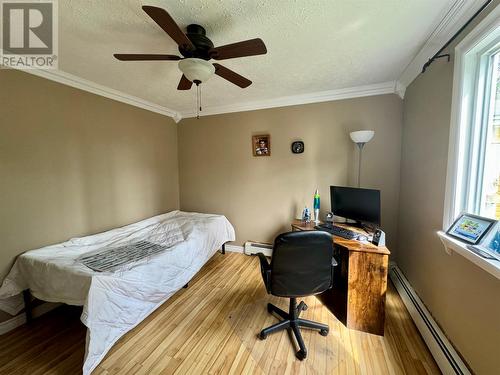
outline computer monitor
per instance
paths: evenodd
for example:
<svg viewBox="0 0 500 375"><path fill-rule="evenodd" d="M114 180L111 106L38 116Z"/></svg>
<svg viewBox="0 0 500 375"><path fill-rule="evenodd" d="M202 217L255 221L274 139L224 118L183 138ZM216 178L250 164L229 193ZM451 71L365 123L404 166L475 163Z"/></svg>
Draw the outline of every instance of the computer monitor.
<svg viewBox="0 0 500 375"><path fill-rule="evenodd" d="M378 226L380 225L380 190L347 187L332 186L330 187L332 211L334 215L357 221L357 222L371 224Z"/></svg>

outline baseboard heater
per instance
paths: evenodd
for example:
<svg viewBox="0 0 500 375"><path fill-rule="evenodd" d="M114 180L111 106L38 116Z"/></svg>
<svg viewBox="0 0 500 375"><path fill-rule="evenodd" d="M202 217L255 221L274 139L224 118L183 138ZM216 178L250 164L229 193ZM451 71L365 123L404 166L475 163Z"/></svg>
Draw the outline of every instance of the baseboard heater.
<svg viewBox="0 0 500 375"><path fill-rule="evenodd" d="M396 264L391 264L389 270L390 277L403 301L413 320L435 360L443 374L451 374L470 375L471 372L461 358L432 317L430 313L415 292L406 278Z"/></svg>
<svg viewBox="0 0 500 375"><path fill-rule="evenodd" d="M258 253L262 253L266 256L271 257L272 255L273 244L255 242L251 241L247 241L244 245L244 253L247 255L254 255Z"/></svg>

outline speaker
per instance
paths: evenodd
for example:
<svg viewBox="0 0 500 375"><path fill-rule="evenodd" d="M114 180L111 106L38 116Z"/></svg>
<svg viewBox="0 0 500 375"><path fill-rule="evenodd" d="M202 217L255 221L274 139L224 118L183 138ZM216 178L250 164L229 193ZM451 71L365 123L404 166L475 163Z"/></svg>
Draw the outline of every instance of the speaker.
<svg viewBox="0 0 500 375"><path fill-rule="evenodd" d="M385 246L385 233L381 230L380 229L376 229L373 235L372 243L375 245L380 247Z"/></svg>

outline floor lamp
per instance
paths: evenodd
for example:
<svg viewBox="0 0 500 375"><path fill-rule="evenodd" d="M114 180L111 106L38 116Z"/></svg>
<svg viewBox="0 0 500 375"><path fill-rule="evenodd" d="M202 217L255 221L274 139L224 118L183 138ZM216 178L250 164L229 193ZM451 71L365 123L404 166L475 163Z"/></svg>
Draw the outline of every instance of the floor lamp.
<svg viewBox="0 0 500 375"><path fill-rule="evenodd" d="M359 151L358 171L358 175L357 186L360 187L361 166L362 156L362 152L364 145L372 139L374 135L374 131L370 130L362 130L360 131L355 131L350 133L350 137L353 142L357 144Z"/></svg>

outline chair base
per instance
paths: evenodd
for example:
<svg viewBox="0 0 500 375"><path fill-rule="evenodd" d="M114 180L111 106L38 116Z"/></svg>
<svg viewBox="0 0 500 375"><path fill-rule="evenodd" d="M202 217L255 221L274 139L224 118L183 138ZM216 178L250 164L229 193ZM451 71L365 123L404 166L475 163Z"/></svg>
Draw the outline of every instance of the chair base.
<svg viewBox="0 0 500 375"><path fill-rule="evenodd" d="M262 340L266 339L269 334L286 329L291 329L296 339L300 349L296 354L296 357L300 360L304 360L307 356L307 351L300 331L300 327L319 330L319 333L324 336L328 336L329 330L328 325L300 318L301 312L307 310L307 306L302 300L297 306L296 298L290 298L290 305L288 313L282 310L276 306L268 302L267 308L269 313L277 313L283 320L269 327L262 330L258 336Z"/></svg>

